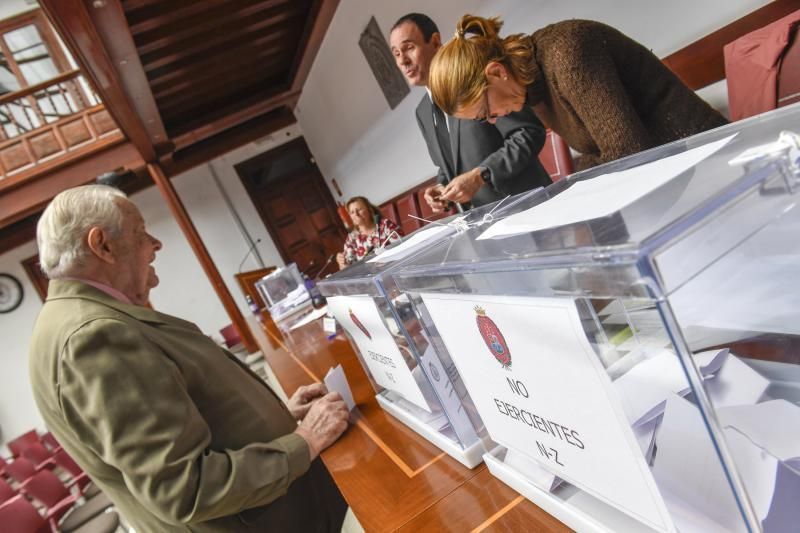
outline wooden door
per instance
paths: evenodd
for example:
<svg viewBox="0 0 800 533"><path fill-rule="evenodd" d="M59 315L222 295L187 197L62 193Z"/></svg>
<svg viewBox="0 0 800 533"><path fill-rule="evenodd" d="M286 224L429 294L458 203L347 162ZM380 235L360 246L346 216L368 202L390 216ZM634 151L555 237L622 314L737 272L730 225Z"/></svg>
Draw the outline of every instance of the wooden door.
<svg viewBox="0 0 800 533"><path fill-rule="evenodd" d="M323 276L337 270L336 262L332 257L343 249L346 232L337 214L335 203L303 139L299 138L277 148L236 165L235 168L284 260L287 264L294 261L299 269L311 277Z"/></svg>

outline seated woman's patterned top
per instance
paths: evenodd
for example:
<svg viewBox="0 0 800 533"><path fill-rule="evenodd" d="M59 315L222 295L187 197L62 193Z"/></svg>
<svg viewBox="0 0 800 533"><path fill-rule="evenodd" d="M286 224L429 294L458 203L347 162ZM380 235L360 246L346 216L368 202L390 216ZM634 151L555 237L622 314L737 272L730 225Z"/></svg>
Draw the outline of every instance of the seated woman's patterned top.
<svg viewBox="0 0 800 533"><path fill-rule="evenodd" d="M380 222L374 227L373 231L368 234L362 234L355 230L351 231L348 235L344 245L344 252L345 260L348 265L352 264L362 259L367 255L375 248L400 240L402 236L402 230L393 222L386 218L381 218Z"/></svg>

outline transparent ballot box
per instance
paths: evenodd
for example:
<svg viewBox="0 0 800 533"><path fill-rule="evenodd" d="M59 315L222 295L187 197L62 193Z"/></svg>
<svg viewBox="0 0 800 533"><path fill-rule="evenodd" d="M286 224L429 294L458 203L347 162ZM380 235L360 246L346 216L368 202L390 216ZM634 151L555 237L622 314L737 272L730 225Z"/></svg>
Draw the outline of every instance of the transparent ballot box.
<svg viewBox="0 0 800 533"><path fill-rule="evenodd" d="M255 285L267 306L268 311L274 320L278 321L294 315L300 312L308 310L312 304L310 294L305 286L303 278L296 264L291 263L285 267L278 268L257 281Z"/></svg>
<svg viewBox="0 0 800 533"><path fill-rule="evenodd" d="M425 335L405 296L398 291L388 274L432 244L449 241L471 224L483 224L495 217L503 216L530 192L470 211L464 215L434 222L407 236L403 240L319 282L318 286L337 322L344 330L376 392L377 401L383 409L469 468L480 464L486 448L482 438L486 432L447 354L435 354L436 348Z"/></svg>
<svg viewBox="0 0 800 533"><path fill-rule="evenodd" d="M574 175L524 200L513 215L431 246L390 273L398 290L407 296L428 340L445 347L496 447L484 457L490 472L577 531L785 532L800 526L800 357L800 136L800 106L795 105L657 148Z"/></svg>

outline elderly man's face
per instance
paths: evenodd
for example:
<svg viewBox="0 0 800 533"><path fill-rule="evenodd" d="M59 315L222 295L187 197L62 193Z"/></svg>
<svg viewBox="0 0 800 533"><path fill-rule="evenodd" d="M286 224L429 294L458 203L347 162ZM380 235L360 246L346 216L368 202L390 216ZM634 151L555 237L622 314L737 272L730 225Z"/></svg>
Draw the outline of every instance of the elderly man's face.
<svg viewBox="0 0 800 533"><path fill-rule="evenodd" d="M416 86L427 86L430 63L441 45L440 36L437 32L432 35L430 40L426 44L422 32L414 22L406 21L391 32L390 39L391 50L398 67L411 85Z"/></svg>
<svg viewBox="0 0 800 533"><path fill-rule="evenodd" d="M149 300L149 293L151 289L158 285L159 280L151 263L155 260L156 253L163 246L159 240L147 233L144 220L135 205L129 201L123 199L120 203L123 214L123 231L121 237L115 241L115 286L137 305L145 305Z"/></svg>

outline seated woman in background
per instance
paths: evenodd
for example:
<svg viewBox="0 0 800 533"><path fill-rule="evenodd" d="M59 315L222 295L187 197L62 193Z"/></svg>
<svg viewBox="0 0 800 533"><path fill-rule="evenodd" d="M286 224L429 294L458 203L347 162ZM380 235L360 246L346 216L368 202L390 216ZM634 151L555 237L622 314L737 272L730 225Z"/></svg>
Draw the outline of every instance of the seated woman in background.
<svg viewBox="0 0 800 533"><path fill-rule="evenodd" d="M379 210L363 197L359 196L352 198L346 203L346 207L353 223L354 229L348 235L344 245L344 251L336 255L340 270L362 259L375 248L385 246L389 243L401 240L402 230L392 221L382 217Z"/></svg>
<svg viewBox="0 0 800 533"><path fill-rule="evenodd" d="M529 105L544 124L562 137L574 149L582 154L576 162L578 170L587 168L726 124L726 119L689 89L648 49L607 25L587 20L569 20L552 24L530 35L517 34L502 38L497 35L503 23L498 19L465 15L458 23L455 37L442 47L432 61L429 77L432 98L443 111L458 118L492 121Z"/></svg>

